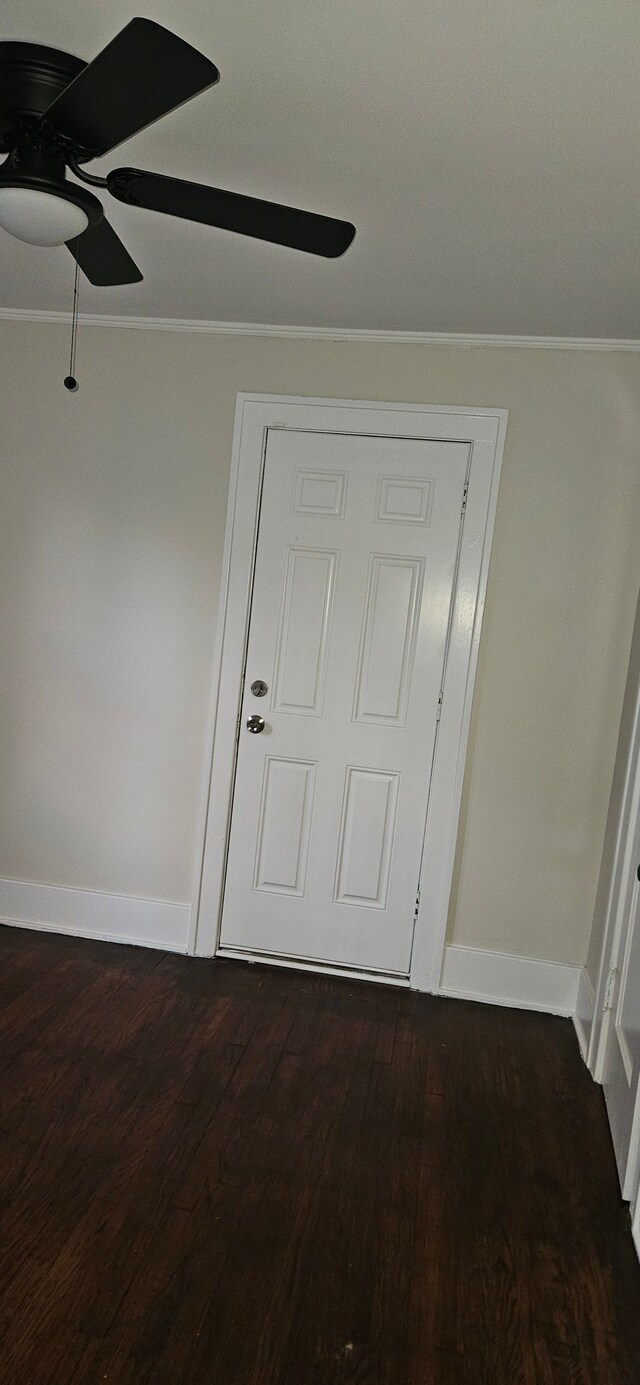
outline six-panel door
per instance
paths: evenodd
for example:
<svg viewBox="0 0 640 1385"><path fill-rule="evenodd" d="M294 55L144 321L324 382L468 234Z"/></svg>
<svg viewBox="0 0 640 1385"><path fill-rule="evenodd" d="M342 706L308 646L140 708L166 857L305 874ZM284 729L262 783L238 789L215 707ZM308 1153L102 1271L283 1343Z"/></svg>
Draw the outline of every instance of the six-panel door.
<svg viewBox="0 0 640 1385"><path fill-rule="evenodd" d="M270 430L268 434L220 947L403 975L409 971L415 906L469 455L466 443ZM254 734L245 725L255 714L265 719L264 729ZM268 684L266 696L253 695L250 685L258 679Z"/></svg>

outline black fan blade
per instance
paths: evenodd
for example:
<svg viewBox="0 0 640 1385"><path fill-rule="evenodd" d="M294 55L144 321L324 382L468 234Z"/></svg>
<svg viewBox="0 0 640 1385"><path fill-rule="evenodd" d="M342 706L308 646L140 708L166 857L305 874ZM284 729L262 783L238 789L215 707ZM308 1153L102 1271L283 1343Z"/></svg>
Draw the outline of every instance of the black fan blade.
<svg viewBox="0 0 640 1385"><path fill-rule="evenodd" d="M59 133L92 156L104 154L124 140L218 81L220 72L204 55L160 25L148 19L134 18L97 56L57 98L48 109L45 117Z"/></svg>
<svg viewBox="0 0 640 1385"><path fill-rule="evenodd" d="M103 217L96 225L88 227L81 235L66 243L80 268L93 285L110 286L142 282L143 276L122 242L107 220Z"/></svg>
<svg viewBox="0 0 640 1385"><path fill-rule="evenodd" d="M342 255L355 237L355 228L351 223L234 193L135 169L126 168L113 171L107 178L108 189L117 199L128 204L138 206L331 258Z"/></svg>

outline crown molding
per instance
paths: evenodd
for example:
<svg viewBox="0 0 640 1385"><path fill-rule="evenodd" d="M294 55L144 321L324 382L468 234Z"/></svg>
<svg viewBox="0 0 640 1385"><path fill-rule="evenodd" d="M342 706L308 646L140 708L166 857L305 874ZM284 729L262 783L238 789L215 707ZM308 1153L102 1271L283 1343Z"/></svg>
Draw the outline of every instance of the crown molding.
<svg viewBox="0 0 640 1385"><path fill-rule="evenodd" d="M334 327L322 327L276 324L161 318L99 314L80 314L78 321L84 326L111 327L224 335L243 335L275 338L380 344L428 345L467 348L472 347L558 350L640 352L640 339L627 339L496 334L452 333ZM25 321L58 324L70 324L71 312L0 307L0 320Z"/></svg>

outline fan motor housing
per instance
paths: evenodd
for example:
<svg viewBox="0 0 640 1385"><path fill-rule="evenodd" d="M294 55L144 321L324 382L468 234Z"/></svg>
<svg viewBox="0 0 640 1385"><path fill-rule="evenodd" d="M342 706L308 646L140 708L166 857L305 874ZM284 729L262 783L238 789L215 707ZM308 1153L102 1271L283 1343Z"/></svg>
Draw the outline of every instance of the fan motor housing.
<svg viewBox="0 0 640 1385"><path fill-rule="evenodd" d="M87 66L85 61L63 51L37 44L9 41L0 42L0 153L8 153L39 130L42 117L56 98Z"/></svg>

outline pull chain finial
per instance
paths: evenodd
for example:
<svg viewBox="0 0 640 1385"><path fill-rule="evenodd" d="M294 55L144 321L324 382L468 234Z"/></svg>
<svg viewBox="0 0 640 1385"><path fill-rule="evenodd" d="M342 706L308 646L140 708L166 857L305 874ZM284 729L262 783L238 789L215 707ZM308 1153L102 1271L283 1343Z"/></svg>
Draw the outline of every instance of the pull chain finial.
<svg viewBox="0 0 640 1385"><path fill-rule="evenodd" d="M78 308L78 279L79 267L76 259L75 269L71 335L71 346L70 351L69 374L64 380L65 387L71 392L77 392L79 388L78 382L75 377L75 367L77 336Z"/></svg>

